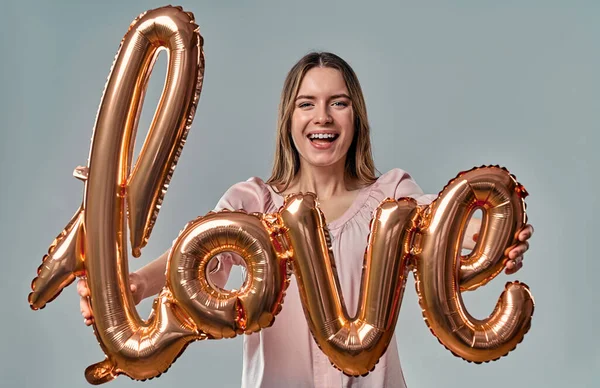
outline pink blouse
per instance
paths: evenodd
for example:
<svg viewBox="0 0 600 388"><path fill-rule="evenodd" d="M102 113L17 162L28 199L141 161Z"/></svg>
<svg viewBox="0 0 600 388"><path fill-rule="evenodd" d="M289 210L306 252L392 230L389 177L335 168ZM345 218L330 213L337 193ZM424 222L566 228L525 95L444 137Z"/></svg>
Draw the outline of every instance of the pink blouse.
<svg viewBox="0 0 600 388"><path fill-rule="evenodd" d="M320 387L326 388L345 387L373 388L380 387L405 387L395 336L374 370L365 377L348 377L333 367L324 353L318 348L308 328L302 307L295 277L293 275L281 310L272 327L244 337L243 355L242 388L266 387ZM363 256L369 232L369 224L375 209L384 198L413 197L421 204L429 204L436 196L424 194L408 173L400 169L393 169L379 177L375 183L361 190L352 204L342 216L328 224L337 271L348 313L353 316L357 309L362 272ZM230 209L243 209L248 212L276 213L283 204L283 198L259 178L253 177L244 182L236 183L221 198L215 210ZM225 286L232 266L240 263L239 256L227 253L220 254L218 266L211 272L211 279L217 284Z"/></svg>

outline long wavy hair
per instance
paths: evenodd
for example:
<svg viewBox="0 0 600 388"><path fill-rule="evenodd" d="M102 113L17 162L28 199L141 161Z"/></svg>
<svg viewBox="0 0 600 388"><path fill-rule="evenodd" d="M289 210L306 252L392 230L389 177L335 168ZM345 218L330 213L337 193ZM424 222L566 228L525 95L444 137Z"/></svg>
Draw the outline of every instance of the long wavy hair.
<svg viewBox="0 0 600 388"><path fill-rule="evenodd" d="M376 171L372 155L370 136L370 130L364 96L359 81L355 73L348 63L338 56L328 52L311 52L299 60L287 74L281 95L278 113L276 146L272 171L267 183L277 188L282 187L281 192L287 189L300 169L300 156L293 142L291 131L292 116L295 108L294 102L305 74L311 69L317 67L333 68L340 71L346 84L353 107L355 128L353 140L346 156L345 165L345 180L356 181L361 186L366 186L375 182L377 178L375 174Z"/></svg>

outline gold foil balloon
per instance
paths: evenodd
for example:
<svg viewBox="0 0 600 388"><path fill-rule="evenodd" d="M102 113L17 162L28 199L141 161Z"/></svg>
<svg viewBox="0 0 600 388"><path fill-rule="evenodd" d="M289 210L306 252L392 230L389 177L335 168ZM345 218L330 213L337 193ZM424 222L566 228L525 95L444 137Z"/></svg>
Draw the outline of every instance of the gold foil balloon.
<svg viewBox="0 0 600 388"><path fill-rule="evenodd" d="M211 213L188 224L175 243L168 262L167 288L171 289L175 300L190 316L198 329L215 339L233 337L238 334L249 334L272 325L275 316L280 310L284 292L289 282L286 257L288 253L280 242L283 237L283 232L276 217L269 222L269 216L251 215L241 212L222 211L218 213ZM236 253L243 257L246 267L246 280L239 290L227 291L215 286L207 275L211 258L225 251Z"/></svg>
<svg viewBox="0 0 600 388"><path fill-rule="evenodd" d="M527 194L523 187L506 170L496 167L481 167L460 174L446 186L439 196L423 213L415 239L416 286L425 321L433 333L443 345L456 355L466 360L480 363L498 359L514 349L529 329L534 308L533 298L527 286L518 282L508 283L491 315L485 319L476 319L469 314L462 301L461 290L473 289L486 283L502 271L507 260L506 254L517 242L517 234L526 222L524 198ZM461 257L462 243L467 222L477 208L483 211L482 226L477 244L471 255L465 258Z"/></svg>
<svg viewBox="0 0 600 388"><path fill-rule="evenodd" d="M139 380L156 376L168 368L190 340L204 338L180 313L178 306L171 301L169 291L165 289L155 304L153 316L147 321L141 320L136 311L128 285L126 226L129 221L134 255L138 256L149 235L167 186L191 125L201 89L204 65L201 36L191 13L183 12L181 8L168 6L147 12L135 19L121 43L108 79L97 116L86 175L79 175L85 182L84 205L49 250L38 276L33 282L29 301L33 309L41 308L58 294L76 275L87 274L91 308L94 314L94 331L108 359L87 369L86 377L90 383L97 384L110 380L121 372ZM131 172L132 156L136 130L146 87L155 60L160 50L168 52L168 71L162 96L138 160Z"/></svg>
<svg viewBox="0 0 600 388"><path fill-rule="evenodd" d="M85 274L84 267L84 255L85 233L83 228L84 218L83 206L81 206L61 233L55 238L37 271L38 275L31 283L31 287L33 291L29 296L29 302L33 309L43 308L47 302L48 303L55 299L60 293L62 289L72 283L77 276L82 276Z"/></svg>
<svg viewBox="0 0 600 388"><path fill-rule="evenodd" d="M461 299L461 290L472 290L487 283L504 269L508 251L518 242L516 236L526 222L525 203L526 190L505 170L497 167L481 167L462 173L448 184L437 199L429 206L417 207L416 202L408 198L384 200L375 211L365 255L358 311L356 317L349 317L340 290L324 217L315 204L316 198L311 195L297 195L288 197L280 213L288 232L293 254L293 265L308 325L318 345L336 367L350 375L363 375L372 370L386 349L393 334L400 307L408 269L414 267L417 280L417 290L426 323L443 344L454 353L469 361L480 362L496 359L514 349L529 329L534 303L527 286L519 282L509 283L492 315L484 320L477 320L468 314ZM484 215L479 239L472 253L466 257L461 257L462 243L467 224L474 212L480 208Z"/></svg>
<svg viewBox="0 0 600 388"><path fill-rule="evenodd" d="M333 259L328 233L323 215L316 207L316 198L311 194L291 196L280 212L288 231L293 251L293 265L308 325L318 345L334 365L348 375L364 375L372 370L387 348L393 335L402 299L410 257L410 243L416 220L417 212L417 202L408 198L400 201L384 200L375 211L365 255L358 310L355 317L349 317L342 295Z"/></svg>

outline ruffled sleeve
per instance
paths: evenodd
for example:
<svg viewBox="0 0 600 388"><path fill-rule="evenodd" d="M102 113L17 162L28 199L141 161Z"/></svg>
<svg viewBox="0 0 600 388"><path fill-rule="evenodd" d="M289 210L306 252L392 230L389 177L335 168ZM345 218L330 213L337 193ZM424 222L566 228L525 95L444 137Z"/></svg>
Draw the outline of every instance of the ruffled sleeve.
<svg viewBox="0 0 600 388"><path fill-rule="evenodd" d="M409 173L399 168L395 168L380 176L376 182L371 186L366 203L366 210L372 212L384 199L388 198L399 199L405 197L415 198L419 205L427 205L438 196L434 194L425 194Z"/></svg>
<svg viewBox="0 0 600 388"><path fill-rule="evenodd" d="M226 209L231 210L243 210L249 213L258 212L265 213L270 200L270 194L267 187L261 179L256 177L252 177L246 181L237 183L228 189L218 202L214 210L219 211ZM232 266L237 265L242 265L243 259L238 255L227 251L216 256L210 271L210 277L212 282L219 287L223 288L227 282Z"/></svg>
<svg viewBox="0 0 600 388"><path fill-rule="evenodd" d="M249 213L256 212L265 213L267 203L269 202L270 194L267 187L261 179L257 177L252 177L246 181L237 183L228 189L218 202L214 210L219 211L224 209L233 210L244 210Z"/></svg>
<svg viewBox="0 0 600 388"><path fill-rule="evenodd" d="M393 198L398 199L404 197L408 197L413 198L417 201L419 205L428 205L438 196L434 194L424 194L423 191L410 175L410 174L403 170L396 167L380 177L378 181L381 190L385 192L391 192L393 188Z"/></svg>

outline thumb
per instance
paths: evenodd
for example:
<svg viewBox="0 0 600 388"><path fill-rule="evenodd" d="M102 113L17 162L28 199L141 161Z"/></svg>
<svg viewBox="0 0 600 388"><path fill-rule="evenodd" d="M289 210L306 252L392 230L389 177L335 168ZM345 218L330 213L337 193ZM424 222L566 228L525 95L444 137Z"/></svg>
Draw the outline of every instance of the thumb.
<svg viewBox="0 0 600 388"><path fill-rule="evenodd" d="M137 286L135 284L131 284L130 287L131 292L134 293L137 291Z"/></svg>

